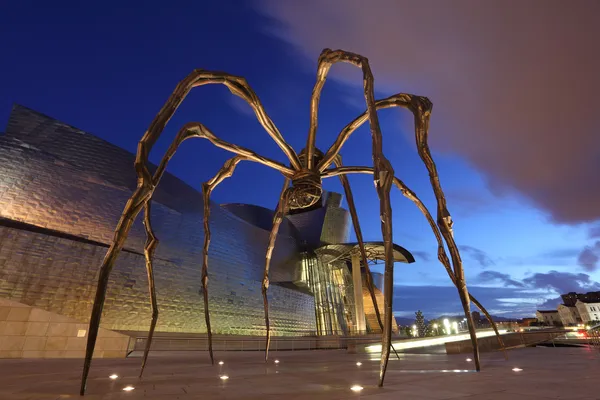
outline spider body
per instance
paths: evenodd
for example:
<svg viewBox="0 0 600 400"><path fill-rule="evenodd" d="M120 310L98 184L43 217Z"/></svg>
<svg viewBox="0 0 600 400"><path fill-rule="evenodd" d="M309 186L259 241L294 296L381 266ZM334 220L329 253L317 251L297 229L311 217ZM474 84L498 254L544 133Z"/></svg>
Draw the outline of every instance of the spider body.
<svg viewBox="0 0 600 400"><path fill-rule="evenodd" d="M394 266L390 190L395 184L407 198L414 202L427 219L438 242L438 257L458 291L468 323L474 354L476 369L480 369L477 341L469 304L472 300L496 329L488 313L467 291L460 255L452 233L450 217L435 165L427 143L429 121L432 105L428 98L401 93L376 101L374 97L373 77L367 58L347 51L324 49L319 58L316 82L312 92L310 107L310 124L306 147L298 154L288 144L267 114L255 93L243 78L220 72L195 70L179 83L138 144L135 167L138 177L137 187L127 203L115 230L114 239L101 265L96 293L93 305L80 391L81 396L85 393L86 383L95 346L110 273L135 219L143 208L147 240L144 252L149 283L152 317L141 368L140 377L143 373L159 313L154 284L153 255L158 242L153 232L150 217L151 197L168 163L182 142L190 138L204 139L234 154L223 166L212 179L202 184L204 207L204 243L201 281L210 357L214 364L208 297L208 252L211 239L210 224L210 196L215 187L231 176L241 161L256 162L280 172L284 178L284 184L280 194L266 251L264 273L262 284L266 331L265 361L268 356L270 337L269 307L267 293L269 285L269 266L280 224L287 213L310 208L320 200L323 192L321 179L338 176L343 187L366 274L366 282L382 332L382 349L378 385L383 385L391 345L393 284ZM181 128L152 176L147 156L173 114L191 90L207 84L223 84L235 95L240 97L252 107L259 122L288 158L289 166L262 156L251 150L223 141L200 123L188 123ZM429 173L431 183L437 202L438 219L434 219L417 196L396 177L391 164L383 154L382 136L378 121L377 110L391 107L407 108L414 115L417 150ZM324 153L316 148L317 118L320 95L331 66L338 62L350 63L362 70L366 111L345 126L329 149ZM380 316L355 206L347 175L352 173L370 174L373 178L380 202L380 214L385 256L384 315ZM368 121L371 130L373 167L343 167L339 153L344 143L357 128ZM450 258L446 254L444 240L449 250Z"/></svg>
<svg viewBox="0 0 600 400"><path fill-rule="evenodd" d="M314 205L321 199L322 193L322 182L321 173L315 168L309 169L306 154L306 148L299 155L299 159L302 167L299 171L295 172L291 179L291 186L288 193L289 208L292 210L306 209ZM314 161L312 165L316 166L323 158L323 154L320 150L316 149L313 157Z"/></svg>

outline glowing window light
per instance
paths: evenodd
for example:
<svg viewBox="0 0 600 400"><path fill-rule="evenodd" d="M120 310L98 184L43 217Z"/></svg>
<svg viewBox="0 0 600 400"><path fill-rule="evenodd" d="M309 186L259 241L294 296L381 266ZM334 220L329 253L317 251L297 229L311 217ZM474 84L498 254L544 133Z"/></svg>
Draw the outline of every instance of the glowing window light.
<svg viewBox="0 0 600 400"><path fill-rule="evenodd" d="M350 388L350 389L355 392L359 392L363 390L363 387L359 385L355 385Z"/></svg>
<svg viewBox="0 0 600 400"><path fill-rule="evenodd" d="M114 380L118 378L119 376L117 374L113 374L108 377L113 380Z"/></svg>
<svg viewBox="0 0 600 400"><path fill-rule="evenodd" d="M226 375L221 375L220 378L222 380L227 380L230 378Z"/></svg>
<svg viewBox="0 0 600 400"><path fill-rule="evenodd" d="M135 389L133 386L127 386L125 387L121 390L126 391L128 392L131 391Z"/></svg>

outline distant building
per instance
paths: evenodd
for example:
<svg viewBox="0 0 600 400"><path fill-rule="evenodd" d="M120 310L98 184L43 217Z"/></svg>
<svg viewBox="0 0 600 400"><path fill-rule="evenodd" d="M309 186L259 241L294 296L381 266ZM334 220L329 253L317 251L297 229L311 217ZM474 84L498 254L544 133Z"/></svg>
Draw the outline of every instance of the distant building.
<svg viewBox="0 0 600 400"><path fill-rule="evenodd" d="M587 323L591 321L596 321L600 320L600 301L596 302L586 302L579 299L576 303L576 307L583 323Z"/></svg>
<svg viewBox="0 0 600 400"><path fill-rule="evenodd" d="M562 304L558 306L558 313L563 326L569 326L576 325L582 322L582 319L578 310L576 306L569 306Z"/></svg>
<svg viewBox="0 0 600 400"><path fill-rule="evenodd" d="M547 325L552 325L556 326L561 325L561 321L558 310L537 310L536 313L536 317L538 321Z"/></svg>
<svg viewBox="0 0 600 400"><path fill-rule="evenodd" d="M538 322L538 319L536 318L522 318L524 319L520 320L519 325L522 327L528 327L537 322Z"/></svg>
<svg viewBox="0 0 600 400"><path fill-rule="evenodd" d="M574 292L570 292L566 294L561 295L563 300L563 304L567 306L576 306L577 301L580 300L586 303L600 303L600 290L595 292L590 292L583 294L578 293Z"/></svg>

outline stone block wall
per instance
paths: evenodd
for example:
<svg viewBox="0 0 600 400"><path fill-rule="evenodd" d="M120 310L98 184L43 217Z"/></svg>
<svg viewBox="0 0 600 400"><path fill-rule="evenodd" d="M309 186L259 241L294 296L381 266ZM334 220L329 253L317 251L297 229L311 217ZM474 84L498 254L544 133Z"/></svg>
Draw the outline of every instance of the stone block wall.
<svg viewBox="0 0 600 400"><path fill-rule="evenodd" d="M88 325L67 317L12 301L0 298L0 358L83 358L85 353ZM94 358L126 358L131 339L129 336L101 328L99 331L96 348L94 354Z"/></svg>

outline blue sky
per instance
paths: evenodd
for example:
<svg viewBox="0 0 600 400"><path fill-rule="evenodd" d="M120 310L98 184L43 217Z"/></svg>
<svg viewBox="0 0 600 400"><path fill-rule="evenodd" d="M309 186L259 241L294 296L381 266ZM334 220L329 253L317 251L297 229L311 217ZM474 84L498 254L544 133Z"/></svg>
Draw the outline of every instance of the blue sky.
<svg viewBox="0 0 600 400"><path fill-rule="evenodd" d="M139 139L176 84L195 68L219 70L246 77L288 142L299 152L304 146L308 129L308 111L318 53L324 47L341 48L362 53L371 59L378 97L402 91L430 96L434 104L430 140L455 224L455 237L461 248L469 287L492 312L502 316L531 316L537 307L554 307L559 294L571 290L599 290L600 221L600 185L594 184L600 165L596 88L600 90L598 50L592 39L599 28L592 16L598 5L591 2L565 10L560 2L549 2L548 10L534 11L526 6L513 9L494 2L483 8L466 1L416 4L382 1L374 8L357 1L329 1L320 7L316 2L234 1L158 3L154 2L101 3L61 2L61 7L46 2L26 0L5 5L0 15L0 126L4 126L13 103L22 104L75 126L134 152ZM416 254L417 263L396 266L395 313L410 316L419 308L428 316L459 311L458 298L444 270L436 261L436 242L419 211L398 193L393 193L394 241ZM187 121L201 121L220 137L284 162L284 156L256 121L248 106L220 86L194 90L173 118L150 158L157 161L177 129ZM360 72L347 66L334 66L324 90L319 113L318 147L326 149L346 123L364 110ZM416 153L410 116L395 109L380 112L385 151L399 176L435 211L434 200L426 171ZM274 208L281 185L281 176L260 166L247 164L213 194L216 202L246 202ZM186 142L170 165L170 171L197 188L217 171L229 154L202 141ZM377 195L369 176L351 176L365 239L381 240ZM362 127L341 150L346 165L371 164L370 133ZM334 179L324 182L327 190L342 191ZM550 99L558 93L568 93L570 101Z"/></svg>

